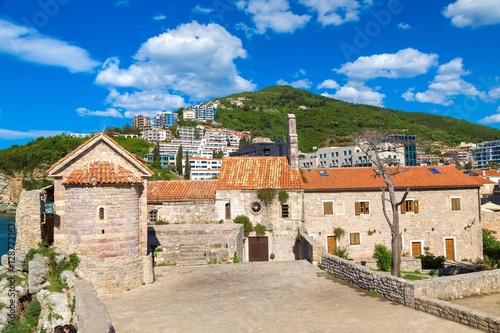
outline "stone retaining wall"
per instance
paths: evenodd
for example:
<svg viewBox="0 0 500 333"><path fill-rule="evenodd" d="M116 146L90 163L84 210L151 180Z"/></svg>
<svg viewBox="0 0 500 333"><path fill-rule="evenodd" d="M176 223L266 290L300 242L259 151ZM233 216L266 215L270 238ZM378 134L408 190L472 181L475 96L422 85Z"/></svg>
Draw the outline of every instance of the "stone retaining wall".
<svg viewBox="0 0 500 333"><path fill-rule="evenodd" d="M296 247L295 251L296 259L300 260L304 259L312 263L316 263L321 262L322 256L325 252L325 248L317 241L307 234L305 230L302 227L299 231L301 237L301 241L296 243Z"/></svg>
<svg viewBox="0 0 500 333"><path fill-rule="evenodd" d="M324 254L322 258L322 264L326 270L343 279L363 289L376 291L388 299L437 316L489 332L500 332L500 319L492 315L438 299L452 299L479 294L500 292L500 270L489 271L450 276L418 281L410 281L373 271L357 264L329 254Z"/></svg>
<svg viewBox="0 0 500 333"><path fill-rule="evenodd" d="M75 311L76 325L77 323L79 333L115 333L110 316L105 306L96 295L96 294L91 282L84 280L77 280L75 283Z"/></svg>
<svg viewBox="0 0 500 333"><path fill-rule="evenodd" d="M387 299L399 303L412 307L414 304L414 286L406 280L393 276L372 271L365 267L329 254L324 254L322 258L322 264L325 269L342 279L347 281L365 290L372 290L376 291Z"/></svg>

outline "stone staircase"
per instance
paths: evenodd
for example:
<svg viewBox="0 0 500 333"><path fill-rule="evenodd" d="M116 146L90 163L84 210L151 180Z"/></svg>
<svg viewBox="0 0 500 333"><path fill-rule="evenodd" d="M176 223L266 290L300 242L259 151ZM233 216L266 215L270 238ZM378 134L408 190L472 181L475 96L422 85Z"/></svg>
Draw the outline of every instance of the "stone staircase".
<svg viewBox="0 0 500 333"><path fill-rule="evenodd" d="M154 258L156 265L194 266L206 265L209 263L216 263L225 262L231 259L237 249L234 248L238 235L242 234L242 225L226 224L204 225L161 225L148 228L148 242L149 246L155 249Z"/></svg>

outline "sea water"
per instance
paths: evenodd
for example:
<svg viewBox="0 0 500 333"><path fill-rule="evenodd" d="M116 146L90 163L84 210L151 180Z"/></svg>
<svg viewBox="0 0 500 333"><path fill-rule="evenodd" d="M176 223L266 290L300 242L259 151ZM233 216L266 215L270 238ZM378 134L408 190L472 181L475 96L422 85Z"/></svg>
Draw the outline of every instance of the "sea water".
<svg viewBox="0 0 500 333"><path fill-rule="evenodd" d="M9 246L12 248L14 246L15 238L15 214L0 214L0 257L8 252Z"/></svg>

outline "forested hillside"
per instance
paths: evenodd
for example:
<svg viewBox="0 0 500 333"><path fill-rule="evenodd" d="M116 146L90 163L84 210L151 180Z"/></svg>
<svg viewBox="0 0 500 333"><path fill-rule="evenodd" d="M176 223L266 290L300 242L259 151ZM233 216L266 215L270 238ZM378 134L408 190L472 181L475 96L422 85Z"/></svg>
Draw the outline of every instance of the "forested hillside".
<svg viewBox="0 0 500 333"><path fill-rule="evenodd" d="M365 128L396 133L415 134L421 142L440 142L446 145L455 146L462 141L471 142L479 142L500 139L500 131L490 127L473 124L463 120L423 113L413 112L407 112L345 102L318 95L305 91L287 86L273 86L254 92L239 93L220 99L222 107L218 108L216 120L224 127L239 130L250 130L253 136L262 136L269 137L274 140L280 137L286 136L286 114L291 113L295 114L297 118L297 129L299 137L299 150L306 152L311 151L313 147L352 144L351 136L360 132ZM237 107L231 103L229 99L243 98L244 107Z"/></svg>

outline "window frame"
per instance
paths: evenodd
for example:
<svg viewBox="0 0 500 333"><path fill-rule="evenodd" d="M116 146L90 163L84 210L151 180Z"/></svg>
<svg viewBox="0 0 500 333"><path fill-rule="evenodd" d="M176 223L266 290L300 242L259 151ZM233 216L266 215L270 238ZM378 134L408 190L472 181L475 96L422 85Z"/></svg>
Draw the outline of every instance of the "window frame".
<svg viewBox="0 0 500 333"><path fill-rule="evenodd" d="M419 200L418 200L414 198L407 198L401 205L401 214L412 213L419 213L420 211L420 209ZM411 201L411 207L408 206L408 205ZM411 208L411 210L410 210L407 208Z"/></svg>
<svg viewBox="0 0 500 333"><path fill-rule="evenodd" d="M356 201L355 202L355 215L359 216L362 215L370 215L371 213L370 204L370 200L358 200Z"/></svg>
<svg viewBox="0 0 500 333"><path fill-rule="evenodd" d="M290 205L288 204L282 204L280 207L280 217L283 218L291 218L290 207ZM286 217L284 213L285 211L285 205L286 207Z"/></svg>
<svg viewBox="0 0 500 333"><path fill-rule="evenodd" d="M361 232L357 232L357 231L355 232L350 232L349 235L349 245L352 246L360 246L361 244ZM357 234L357 243L353 243L353 241L352 236Z"/></svg>
<svg viewBox="0 0 500 333"><path fill-rule="evenodd" d="M322 216L333 216L335 214L334 205L334 200L322 200ZM331 213L327 213L325 209L325 204L330 204L331 206Z"/></svg>
<svg viewBox="0 0 500 333"><path fill-rule="evenodd" d="M149 223L153 223L158 221L158 209L154 208L148 212L148 215Z"/></svg>
<svg viewBox="0 0 500 333"><path fill-rule="evenodd" d="M454 196L450 197L450 207L451 211L461 211L462 209L461 197L459 196ZM454 200L458 200L458 209L454 209L454 203L453 205Z"/></svg>

